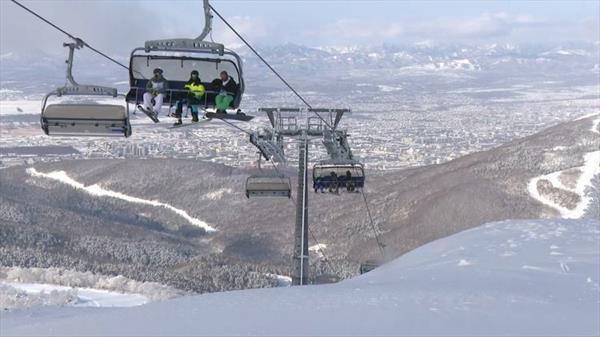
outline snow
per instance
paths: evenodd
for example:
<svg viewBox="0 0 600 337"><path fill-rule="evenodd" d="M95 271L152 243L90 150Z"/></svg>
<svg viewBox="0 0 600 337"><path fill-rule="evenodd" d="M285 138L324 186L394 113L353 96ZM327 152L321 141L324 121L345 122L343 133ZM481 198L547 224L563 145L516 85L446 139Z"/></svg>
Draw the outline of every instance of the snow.
<svg viewBox="0 0 600 337"><path fill-rule="evenodd" d="M306 335L320 336L333 335L355 336L400 335L540 335L548 336L595 335L600 334L600 221L591 219L581 220L554 219L550 220L513 220L488 224L427 244L367 274L335 284L312 286L247 290L189 296L130 308L43 308L3 313L0 334L4 336L15 335L165 335L172 336L193 335L226 336L237 335L269 335L273 336Z"/></svg>
<svg viewBox="0 0 600 337"><path fill-rule="evenodd" d="M527 188L529 193L532 197L545 205L557 210L563 218L571 218L575 219L583 217L588 207L592 200L592 198L586 195L585 191L587 187L591 185L591 182L594 176L600 174L600 151L588 152L584 157L584 165L578 168L583 172L579 175L575 188L570 188L566 186L560 181L559 176L565 171L559 171L536 177L530 180ZM541 195L537 187L537 182L544 179L547 180L555 187L567 191L575 193L580 196L580 201L575 208L571 209L562 206L549 199L545 196Z"/></svg>
<svg viewBox="0 0 600 337"><path fill-rule="evenodd" d="M290 276L282 275L267 273L266 276L276 278L278 282L278 287L287 287L291 286L292 282L292 278Z"/></svg>
<svg viewBox="0 0 600 337"><path fill-rule="evenodd" d="M122 193L109 190L103 188L97 184L87 186L69 177L65 171L54 171L47 173L38 172L35 168L27 168L26 171L30 176L50 179L61 182L79 190L82 190L93 196L115 198L133 203L149 205L156 207L163 207L179 215L185 219L191 224L202 228L208 232L213 232L217 230L205 222L199 219L192 217L185 211L168 204L155 200L148 200L136 197L129 196Z"/></svg>
<svg viewBox="0 0 600 337"><path fill-rule="evenodd" d="M402 90L402 87L398 86L379 85L378 85L379 90L383 92L391 92L398 91Z"/></svg>
<svg viewBox="0 0 600 337"><path fill-rule="evenodd" d="M309 251L314 251L314 252L322 250L327 248L327 245L325 244L317 244L309 247Z"/></svg>
<svg viewBox="0 0 600 337"><path fill-rule="evenodd" d="M41 103L29 100L0 100L0 116L16 115L33 114L40 114L41 107ZM6 91L0 92L0 94L9 94L13 93L22 96L21 94L15 91L8 91L8 89L1 89Z"/></svg>
<svg viewBox="0 0 600 337"><path fill-rule="evenodd" d="M168 299L183 295L184 292L169 286L154 282L142 282L131 279L121 275L105 275L97 273L76 271L77 270L52 267L48 268L24 267L0 267L1 283L36 284L49 284L57 286L64 286L70 288L86 288L106 290L110 292L126 294L138 294L144 296L150 301L155 301ZM4 307L25 307L39 303L35 299L22 301L18 299L12 300L13 306L4 305ZM65 304L54 301L50 301L56 304ZM5 299L1 293L0 299ZM6 287L0 287L2 289L7 290Z"/></svg>
<svg viewBox="0 0 600 337"><path fill-rule="evenodd" d="M564 49L560 48L555 50L545 52L540 55L553 55L553 54L557 55L570 56L589 56L589 53L584 50L580 49Z"/></svg>
<svg viewBox="0 0 600 337"><path fill-rule="evenodd" d="M600 122L600 117L594 120L593 119L593 124L590 130L591 131L595 133L600 134L599 126Z"/></svg>
<svg viewBox="0 0 600 337"><path fill-rule="evenodd" d="M142 295L138 294L127 294L98 289L61 286L48 284L28 283L6 282L0 282L0 286L7 286L19 290L18 296L23 297L34 296L44 293L57 295L57 293L67 293L71 291L73 295L70 300L66 305L77 307L129 307L141 305L148 303L149 299Z"/></svg>
<svg viewBox="0 0 600 337"><path fill-rule="evenodd" d="M314 252L321 258L324 258L323 250L327 248L327 246L328 245L319 243L320 244L313 245L308 248L309 251Z"/></svg>
<svg viewBox="0 0 600 337"><path fill-rule="evenodd" d="M225 195L233 193L233 190L230 188L222 188L208 193L204 195L204 198L211 200L218 200L222 198Z"/></svg>

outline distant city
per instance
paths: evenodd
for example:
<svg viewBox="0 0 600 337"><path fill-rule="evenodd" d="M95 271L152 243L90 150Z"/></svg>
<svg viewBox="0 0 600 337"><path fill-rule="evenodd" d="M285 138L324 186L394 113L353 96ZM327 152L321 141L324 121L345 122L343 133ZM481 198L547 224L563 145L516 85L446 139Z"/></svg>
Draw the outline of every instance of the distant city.
<svg viewBox="0 0 600 337"><path fill-rule="evenodd" d="M496 45L476 48L416 46L406 49L387 47L376 52L371 49L319 49L290 45L265 50L265 55L295 83L306 98L316 107L349 107L353 112L343 118L340 127L348 130L353 153L371 170L388 170L442 163L467 154L488 149L537 132L544 128L600 111L600 91L597 47L588 45L569 48L533 49L507 45ZM46 84L34 89L26 79L45 72L38 69L49 65L34 64L32 69L25 67L26 59L12 54L3 56L3 63L14 67L4 67L0 93L0 160L3 167L52 160L91 158L192 158L243 167L256 165L257 151L249 142L245 134L217 120L195 126L173 130L167 128L175 120L163 117L161 123L155 125L141 113L132 114L133 135L127 139L85 138L57 138L45 136L39 127L39 100L45 87L49 91L56 85ZM256 114L256 108L263 106L300 106L299 101L274 79L267 76L256 60L248 59L246 63L246 84L248 88L242 106L248 114ZM269 126L266 116L258 115L251 123L236 123L240 128L255 129ZM325 158L324 148L314 139L309 150L312 162ZM290 166L294 166L298 146L290 140L286 145ZM42 147L23 152L15 149L32 146ZM89 79L98 78L88 69L83 70ZM57 81L44 78L36 83L52 83ZM123 90L127 82L119 81L114 83ZM110 78L119 78L111 73Z"/></svg>

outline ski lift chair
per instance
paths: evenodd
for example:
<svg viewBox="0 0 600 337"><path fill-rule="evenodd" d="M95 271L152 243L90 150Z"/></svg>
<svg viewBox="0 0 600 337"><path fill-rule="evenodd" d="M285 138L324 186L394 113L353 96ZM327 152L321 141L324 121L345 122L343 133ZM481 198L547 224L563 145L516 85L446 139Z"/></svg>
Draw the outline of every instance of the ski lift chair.
<svg viewBox="0 0 600 337"><path fill-rule="evenodd" d="M351 190L358 191L364 188L365 177L363 164L355 161L345 161L341 162L325 161L313 165L313 188L315 192L320 191L324 192L329 190L344 191ZM351 172L351 177L347 178L347 172ZM330 174L335 172L335 178Z"/></svg>
<svg viewBox="0 0 600 337"><path fill-rule="evenodd" d="M373 270L379 267L381 264L379 261L375 260L367 260L360 264L360 268L359 270L360 274L364 274Z"/></svg>
<svg viewBox="0 0 600 337"><path fill-rule="evenodd" d="M115 98L123 95L119 95L116 88L88 85L80 85L73 79L72 70L74 51L83 47L83 42L77 38L74 43L66 43L62 45L69 48L69 57L67 61L67 78L68 84L49 93L43 98L41 113L41 127L45 134L51 136L90 136L127 137L131 135L132 131L129 119L129 112L128 105L76 103L47 104L49 97L54 96L60 97L67 96L106 96Z"/></svg>
<svg viewBox="0 0 600 337"><path fill-rule="evenodd" d="M284 197L291 198L291 181L289 177L285 177L282 175L267 175L264 174L260 175L254 175L247 178L246 183L246 194L247 198L256 197Z"/></svg>
<svg viewBox="0 0 600 337"><path fill-rule="evenodd" d="M146 86L155 68L162 68L164 76L169 83L169 88L162 105L168 105L170 109L176 102L187 98L188 91L184 87L190 76L191 70L198 70L200 78L206 89L204 97L204 108L215 108L215 99L219 92L212 84L213 80L218 78L221 71L226 71L237 84L237 92L227 93L235 97L229 107L237 110L241 102L245 88L242 67L242 61L239 55L233 51L226 49L223 44L208 41L204 40L212 29L212 17L208 0L204 0L205 25L201 35L194 39L171 39L146 41L144 47L135 48L131 53L129 70L130 82L130 90L127 95L127 102L137 105L143 101L143 95L146 91Z"/></svg>

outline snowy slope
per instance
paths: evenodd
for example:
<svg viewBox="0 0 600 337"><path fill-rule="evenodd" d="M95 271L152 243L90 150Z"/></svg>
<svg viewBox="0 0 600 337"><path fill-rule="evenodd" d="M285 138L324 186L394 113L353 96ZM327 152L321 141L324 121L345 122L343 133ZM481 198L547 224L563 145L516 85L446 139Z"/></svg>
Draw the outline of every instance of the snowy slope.
<svg viewBox="0 0 600 337"><path fill-rule="evenodd" d="M2 315L1 334L6 335L275 335L574 335L598 335L600 331L600 222L596 220L557 220L508 221L488 224L425 245L366 275L332 285L250 290L192 296L130 308L66 308L8 312Z"/></svg>
<svg viewBox="0 0 600 337"><path fill-rule="evenodd" d="M99 289L60 286L51 284L31 283L5 282L0 282L0 291L3 296L8 296L11 290L15 292L13 296L18 297L19 303L30 304L47 305L52 303L59 304L57 300L63 300L63 305L78 307L127 307L141 305L148 303L150 299L140 294L127 294ZM4 302L0 300L0 303Z"/></svg>
<svg viewBox="0 0 600 337"><path fill-rule="evenodd" d="M592 204L593 198L586 192L588 188L593 188L593 181L596 176L600 175L600 151L594 151L583 154L583 166L577 167L570 167L566 169L557 171L532 178L527 185L528 192L533 198L545 205L559 212L560 216L564 218L571 218L575 219L584 217L590 206L597 206ZM599 134L598 126L600 122L600 115L594 114L597 118L591 120L589 132ZM555 151L561 151L567 149L562 146L558 146L553 149ZM584 116L583 119L591 116Z"/></svg>
<svg viewBox="0 0 600 337"><path fill-rule="evenodd" d="M596 175L600 174L600 150L588 153L584 155L584 166L567 169L536 177L530 180L528 186L528 190L531 196L542 203L560 212L561 217L566 218L572 218L576 219L584 216L586 211L592 202L592 198L586 195L586 189L591 186L591 182ZM570 206L565 206L559 202L561 201L565 202L566 197L561 197L561 193L570 193L574 198ZM550 185L549 192L545 194L539 192L543 182ZM571 186L566 186L564 181L569 181Z"/></svg>

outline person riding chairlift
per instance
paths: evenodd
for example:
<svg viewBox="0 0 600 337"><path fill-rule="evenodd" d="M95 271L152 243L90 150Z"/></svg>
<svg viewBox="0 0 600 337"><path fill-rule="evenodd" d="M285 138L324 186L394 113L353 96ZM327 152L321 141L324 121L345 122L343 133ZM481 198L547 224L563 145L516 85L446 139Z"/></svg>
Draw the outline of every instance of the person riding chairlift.
<svg viewBox="0 0 600 337"><path fill-rule="evenodd" d="M313 186L313 188L316 194L318 192L324 193L323 189L324 189L325 186L324 185L323 178L319 177L316 177Z"/></svg>
<svg viewBox="0 0 600 337"><path fill-rule="evenodd" d="M354 182L352 180L352 175L349 169L346 172L346 188L348 192L354 192L356 187L355 186Z"/></svg>
<svg viewBox="0 0 600 337"><path fill-rule="evenodd" d="M213 80L212 84L213 84L215 90L219 92L215 99L215 105L217 113L226 113L226 110L234 99L237 92L237 85L235 81L230 77L226 71L222 71L220 74L220 78Z"/></svg>
<svg viewBox="0 0 600 337"><path fill-rule="evenodd" d="M188 90L187 98L177 102L175 116L178 120L174 125L182 125L182 108L184 103L191 107L192 113L192 122L194 123L199 121L198 116L198 106L203 103L201 100L205 93L205 88L200 79L199 74L197 70L193 70L190 75L190 78L183 87Z"/></svg>
<svg viewBox="0 0 600 337"><path fill-rule="evenodd" d="M147 110L153 111L157 117L160 113L161 109L164 98L169 88L168 82L163 76L163 69L157 68L153 70L154 76L149 80L146 87L146 91L143 96L143 107ZM155 104L152 107L152 99L154 99Z"/></svg>
<svg viewBox="0 0 600 337"><path fill-rule="evenodd" d="M331 171L330 174L330 182L328 190L331 194L331 192L338 194L339 192L339 183L337 174L333 171Z"/></svg>

